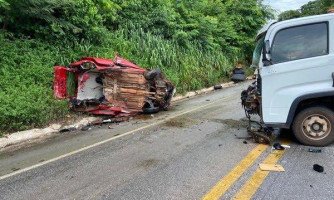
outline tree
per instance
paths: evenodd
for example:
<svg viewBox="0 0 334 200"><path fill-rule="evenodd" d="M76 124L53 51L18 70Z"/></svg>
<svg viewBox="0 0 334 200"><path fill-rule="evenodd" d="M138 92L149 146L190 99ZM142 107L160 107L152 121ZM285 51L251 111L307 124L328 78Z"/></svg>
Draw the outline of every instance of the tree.
<svg viewBox="0 0 334 200"><path fill-rule="evenodd" d="M82 0L78 1L68 0L0 0L0 22L3 28L19 37L37 38L50 41L81 41L82 39L90 41L94 43L101 43L106 36L108 32L120 30L134 31L140 29L147 33L163 37L164 39L176 41L179 45L185 48L195 45L204 50L220 49L226 53L249 52L252 47L253 42L253 38L259 28L265 23L266 19L272 16L271 11L258 0L240 1L242 0L190 0L186 1L176 0L135 0L131 1L115 0Z"/></svg>
<svg viewBox="0 0 334 200"><path fill-rule="evenodd" d="M325 13L326 8L325 7L324 2L320 0L316 1L312 1L304 5L300 8L301 16L305 16L316 15Z"/></svg>
<svg viewBox="0 0 334 200"><path fill-rule="evenodd" d="M230 45L241 48L243 51L242 53L245 55L249 55L253 48L254 38L259 28L269 19L273 17L271 10L266 10L266 7L263 7L261 3L255 0L244 1L238 0L226 0L226 12L229 17L230 23L232 23L237 34L235 38L231 38Z"/></svg>
<svg viewBox="0 0 334 200"><path fill-rule="evenodd" d="M62 39L85 38L92 38L98 41L103 37L98 34L106 30L105 25L111 26L111 24L117 19L117 11L119 8L116 4L109 0L83 0L79 1L65 0L6 0L0 0L0 17L3 29L5 29L17 35L32 38L37 38L54 40L54 38Z"/></svg>
<svg viewBox="0 0 334 200"><path fill-rule="evenodd" d="M296 10L292 10L286 11L280 14L279 16L279 20L285 20L299 17L315 15L323 14L327 13L327 12L329 8L334 6L334 0L317 0L315 1L311 1L301 7L300 9Z"/></svg>
<svg viewBox="0 0 334 200"><path fill-rule="evenodd" d="M298 10L290 10L286 11L282 13L279 15L279 19L278 19L279 21L291 19L301 17L302 15L300 11Z"/></svg>
<svg viewBox="0 0 334 200"><path fill-rule="evenodd" d="M35 34L43 31L44 25L49 24L57 25L63 27L70 27L71 24L57 17L62 14L64 10L68 8L73 6L72 1L68 0L27 0L23 1L19 0L7 0L7 4L6 9L2 9L2 22L4 27L9 30L14 32L18 32L24 35L31 36Z"/></svg>
<svg viewBox="0 0 334 200"><path fill-rule="evenodd" d="M7 2L4 0L0 0L0 13L2 13L6 11L6 9L7 11L9 6L8 2ZM0 15L0 24L4 22L3 21L5 20L5 17L2 15ZM3 28L5 28L4 26Z"/></svg>

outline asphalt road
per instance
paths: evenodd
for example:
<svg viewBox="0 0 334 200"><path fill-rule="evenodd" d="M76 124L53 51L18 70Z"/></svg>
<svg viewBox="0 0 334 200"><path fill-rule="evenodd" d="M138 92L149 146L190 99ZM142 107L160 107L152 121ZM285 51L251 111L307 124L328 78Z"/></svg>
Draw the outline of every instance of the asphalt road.
<svg viewBox="0 0 334 200"><path fill-rule="evenodd" d="M290 149L283 151L272 151L269 146L256 144L250 139L239 139L247 136L246 128L247 124L240 103L239 96L242 89L247 87L248 82L234 87L214 92L191 99L176 103L170 111L157 114L153 116L140 116L128 122L92 128L91 130L60 134L43 142L32 144L18 150L14 148L4 152L0 152L0 199L161 199L333 199L334 189L334 150L333 146L321 148L321 153L308 153L308 147L296 143L289 132L284 133L279 139L284 143L291 145ZM285 172L266 172L259 170L259 163L280 164L284 167ZM313 171L312 166L317 163L325 167L325 173L320 173Z"/></svg>

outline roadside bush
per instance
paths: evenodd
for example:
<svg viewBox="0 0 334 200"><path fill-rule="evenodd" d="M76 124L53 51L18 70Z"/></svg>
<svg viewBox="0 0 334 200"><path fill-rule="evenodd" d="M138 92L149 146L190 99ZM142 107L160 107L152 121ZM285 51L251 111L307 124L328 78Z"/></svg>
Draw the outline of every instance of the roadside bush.
<svg viewBox="0 0 334 200"><path fill-rule="evenodd" d="M36 41L19 40L13 41L7 40L0 36L0 43L2 44L2 48L0 48L0 62L1 66L0 71L0 100L1 104L0 109L0 132L7 132L40 126L64 114L67 110L64 102L55 101L52 94L52 69L51 67L54 63L55 52L46 45Z"/></svg>

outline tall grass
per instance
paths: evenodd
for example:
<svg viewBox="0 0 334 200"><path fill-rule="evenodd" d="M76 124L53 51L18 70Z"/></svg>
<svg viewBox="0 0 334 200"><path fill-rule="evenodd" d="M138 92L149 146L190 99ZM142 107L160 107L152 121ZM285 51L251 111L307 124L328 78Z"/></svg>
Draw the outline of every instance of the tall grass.
<svg viewBox="0 0 334 200"><path fill-rule="evenodd" d="M147 33L140 29L132 31L124 28L109 35L108 39L104 45L104 49L92 49L92 54L104 57L111 57L116 52L129 59L135 62L141 66L149 69L158 68L162 70L166 75L175 85L178 91L182 93L191 90L198 89L218 83L231 71L234 62L239 58L235 55L228 55L218 49L212 50L204 50L200 48L198 44L194 43L186 45L186 47L180 46L176 41L170 40L166 40L158 36Z"/></svg>

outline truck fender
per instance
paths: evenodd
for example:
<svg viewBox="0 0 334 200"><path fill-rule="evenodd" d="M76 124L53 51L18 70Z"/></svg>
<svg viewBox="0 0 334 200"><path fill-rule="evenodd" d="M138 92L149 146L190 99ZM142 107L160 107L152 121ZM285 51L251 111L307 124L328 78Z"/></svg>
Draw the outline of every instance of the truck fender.
<svg viewBox="0 0 334 200"><path fill-rule="evenodd" d="M328 92L323 92L308 94L301 96L295 99L292 104L290 108L290 110L287 118L286 127L291 127L294 118L298 107L301 102L306 100L311 99L325 97L329 97L334 96L334 91L326 91Z"/></svg>

